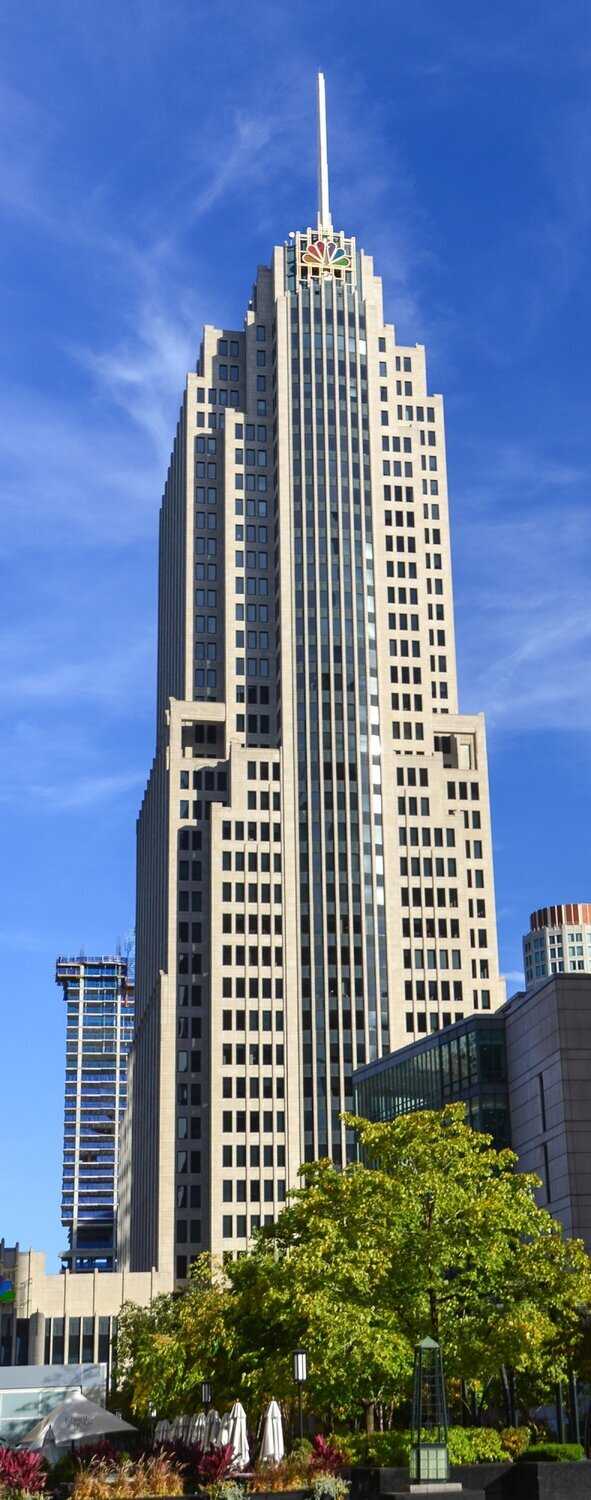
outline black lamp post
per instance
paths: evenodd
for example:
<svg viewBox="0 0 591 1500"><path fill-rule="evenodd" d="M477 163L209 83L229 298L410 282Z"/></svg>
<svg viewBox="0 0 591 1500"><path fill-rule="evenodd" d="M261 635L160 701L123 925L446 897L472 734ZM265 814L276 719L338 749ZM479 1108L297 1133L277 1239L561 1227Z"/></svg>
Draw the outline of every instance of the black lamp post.
<svg viewBox="0 0 591 1500"><path fill-rule="evenodd" d="M298 1391L299 1435L303 1438L302 1387L307 1379L307 1353L301 1348L297 1348L293 1354L293 1375Z"/></svg>
<svg viewBox="0 0 591 1500"><path fill-rule="evenodd" d="M209 1408L212 1400L212 1386L210 1381L206 1380L202 1380L201 1385L201 1402L204 1407Z"/></svg>

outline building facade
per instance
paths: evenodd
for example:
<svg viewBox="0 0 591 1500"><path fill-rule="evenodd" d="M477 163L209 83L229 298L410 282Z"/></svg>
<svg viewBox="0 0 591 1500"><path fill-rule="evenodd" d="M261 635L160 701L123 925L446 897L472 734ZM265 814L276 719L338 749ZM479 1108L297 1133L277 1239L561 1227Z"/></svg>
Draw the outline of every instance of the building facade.
<svg viewBox="0 0 591 1500"><path fill-rule="evenodd" d="M134 1028L134 988L128 974L128 960L122 957L72 958L59 957L56 966L56 983L61 986L66 1004L66 1056L61 1219L68 1232L68 1247L62 1254L63 1265L72 1271L112 1271L116 1263L117 1192L120 1130L127 1102L127 1066Z"/></svg>
<svg viewBox="0 0 591 1500"><path fill-rule="evenodd" d="M531 988L550 975L558 973L591 973L591 903L566 903L539 909L532 913L530 919L530 931L523 937L523 951L526 986Z"/></svg>
<svg viewBox="0 0 591 1500"><path fill-rule="evenodd" d="M429 391L424 347L401 345L383 313L381 281L352 234L333 231L328 198L323 87L320 83L319 206L317 225L291 234L258 271L242 329L205 327L197 369L187 377L160 517L157 742L138 827L137 1012L127 1255L137 1269L155 1265L181 1283L198 1251L233 1254L245 1248L253 1228L278 1212L301 1162L324 1154L345 1163L356 1150L339 1117L352 1103L353 1068L474 1010L494 1011L505 997L498 966L485 733L482 717L460 715L457 696L443 402Z"/></svg>
<svg viewBox="0 0 591 1500"><path fill-rule="evenodd" d="M64 1365L104 1365L110 1370L118 1314L126 1301L147 1307L160 1292L170 1290L160 1279L156 1270L140 1274L121 1271L106 1274L96 1269L90 1274L72 1274L67 1270L61 1273L46 1274L44 1253L8 1245L0 1238L0 1273L11 1285L11 1302L0 1306L0 1366L42 1365L60 1367Z"/></svg>
<svg viewBox="0 0 591 1500"><path fill-rule="evenodd" d="M517 1154L520 1170L534 1172L542 1179L537 1200L562 1222L568 1235L582 1238L591 1252L591 975L557 974L539 982L537 988L516 994L491 1017L479 1015L358 1070L354 1080L356 1112L373 1121L384 1121L418 1109L438 1109L449 1103L465 1101L469 1123L492 1134L497 1147L510 1144Z"/></svg>
<svg viewBox="0 0 591 1500"><path fill-rule="evenodd" d="M354 1112L378 1124L421 1109L438 1110L449 1104L463 1102L466 1106L466 1118L473 1127L490 1133L499 1149L510 1144L510 1118L504 1011L498 1011L493 1015L475 1013L467 1019L399 1050L358 1070L354 1077Z"/></svg>

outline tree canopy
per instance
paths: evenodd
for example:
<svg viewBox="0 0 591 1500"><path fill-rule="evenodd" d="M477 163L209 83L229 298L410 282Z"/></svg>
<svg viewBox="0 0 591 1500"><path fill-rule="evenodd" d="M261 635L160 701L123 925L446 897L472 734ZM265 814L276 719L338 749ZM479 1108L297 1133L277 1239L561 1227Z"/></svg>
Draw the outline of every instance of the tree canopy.
<svg viewBox="0 0 591 1500"><path fill-rule="evenodd" d="M293 1396L291 1353L300 1342L307 1349L309 1374L306 1396L311 1409L330 1420L353 1418L377 1401L395 1406L407 1398L415 1343L428 1332L441 1343L448 1375L483 1386L505 1365L526 1374L531 1385L545 1392L583 1348L584 1315L591 1302L591 1264L581 1241L567 1240L560 1225L534 1200L538 1178L517 1172L514 1153L494 1149L490 1137L467 1126L462 1104L436 1111L417 1112L380 1125L348 1117L360 1141L362 1161L340 1170L324 1159L301 1168L301 1182L275 1224L260 1231L250 1253L226 1266L223 1273L201 1257L194 1267L188 1291L181 1297L160 1298L148 1311L126 1310L121 1316L120 1375L137 1415L153 1404L163 1415L187 1408L201 1377L213 1378L218 1401L238 1393L257 1406L272 1395L287 1401Z"/></svg>

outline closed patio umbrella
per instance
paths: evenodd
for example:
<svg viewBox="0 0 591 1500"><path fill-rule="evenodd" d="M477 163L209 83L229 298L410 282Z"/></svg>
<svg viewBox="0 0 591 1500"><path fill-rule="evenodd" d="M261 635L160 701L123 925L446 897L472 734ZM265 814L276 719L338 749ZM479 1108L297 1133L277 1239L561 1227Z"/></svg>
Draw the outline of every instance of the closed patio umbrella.
<svg viewBox="0 0 591 1500"><path fill-rule="evenodd" d="M239 1470L246 1468L249 1464L250 1454L247 1433L246 1413L240 1402L236 1400L230 1412L229 1434L228 1441L232 1444L233 1452L232 1468Z"/></svg>
<svg viewBox="0 0 591 1500"><path fill-rule="evenodd" d="M261 1462L279 1463L284 1455L284 1442L281 1412L277 1401L273 1399L269 1404L265 1415L260 1453Z"/></svg>
<svg viewBox="0 0 591 1500"><path fill-rule="evenodd" d="M204 1446L207 1451L218 1446L221 1423L219 1414L215 1408L211 1408L207 1416L204 1438Z"/></svg>
<svg viewBox="0 0 591 1500"><path fill-rule="evenodd" d="M200 1411L196 1417L192 1440L196 1444L203 1446L205 1445L205 1440L207 1424L207 1415L205 1411Z"/></svg>

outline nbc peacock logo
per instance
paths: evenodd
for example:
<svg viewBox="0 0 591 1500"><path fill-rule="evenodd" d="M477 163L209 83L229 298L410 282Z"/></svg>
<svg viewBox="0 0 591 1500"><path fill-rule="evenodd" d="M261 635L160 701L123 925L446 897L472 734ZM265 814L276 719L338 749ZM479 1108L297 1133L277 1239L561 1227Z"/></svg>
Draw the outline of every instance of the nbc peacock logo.
<svg viewBox="0 0 591 1500"><path fill-rule="evenodd" d="M333 241L326 241L321 239L307 245L302 255L302 264L320 270L329 271L338 270L345 271L350 269L351 263L351 258L344 249Z"/></svg>
<svg viewBox="0 0 591 1500"><path fill-rule="evenodd" d="M14 1302L15 1298L15 1293L13 1283L9 1279L5 1278L0 1275L0 1303L5 1305Z"/></svg>

